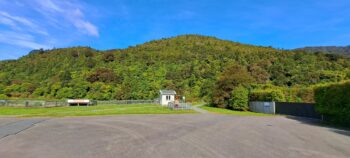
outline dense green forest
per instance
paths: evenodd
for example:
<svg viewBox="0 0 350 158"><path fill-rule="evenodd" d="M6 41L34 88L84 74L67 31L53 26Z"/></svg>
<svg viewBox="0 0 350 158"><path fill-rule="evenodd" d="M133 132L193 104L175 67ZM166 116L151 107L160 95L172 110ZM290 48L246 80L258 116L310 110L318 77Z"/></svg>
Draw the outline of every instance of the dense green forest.
<svg viewBox="0 0 350 158"><path fill-rule="evenodd" d="M233 91L238 91L245 94L247 90L256 93L262 90L280 89L287 94L283 96L285 100L294 101L311 101L298 91L307 91L308 87L320 84L337 82L350 79L350 59L340 55L317 53L307 53L302 50L280 50L269 47L253 46L206 36L192 35L185 35L153 41L125 49L119 49L104 51L100 51L87 47L80 47L46 50L35 50L17 60L0 61L0 98L32 98L53 99L76 98L87 98L99 100L120 99L153 99L157 97L159 89L172 89L192 100L204 99L221 106L228 106ZM287 96L288 91L296 91L299 95Z"/></svg>
<svg viewBox="0 0 350 158"><path fill-rule="evenodd" d="M320 52L328 54L335 54L347 56L350 56L350 46L344 46L346 47L338 46L322 46L318 47L310 47L300 48L296 50L302 50L307 52L314 53Z"/></svg>

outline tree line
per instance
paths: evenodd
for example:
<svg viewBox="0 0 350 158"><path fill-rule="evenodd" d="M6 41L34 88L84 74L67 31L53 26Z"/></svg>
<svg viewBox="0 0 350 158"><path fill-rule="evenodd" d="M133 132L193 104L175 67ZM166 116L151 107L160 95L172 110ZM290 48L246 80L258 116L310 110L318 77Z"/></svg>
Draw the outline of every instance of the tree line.
<svg viewBox="0 0 350 158"><path fill-rule="evenodd" d="M99 100L126 99L152 99L157 98L159 89L173 89L190 100L204 99L216 106L228 108L242 105L238 98L251 97L244 94L256 94L262 91L268 92L272 89L279 91L272 94L283 93L284 100L307 101L313 100L304 96L310 87L319 84L340 82L350 78L350 59L344 56L319 53L307 53L301 50L282 50L266 47L248 45L230 41L222 40L212 37L193 35L186 35L152 41L125 49L117 49L105 51L101 51L86 47L77 47L47 50L35 50L17 60L0 61L0 99L20 98L55 99L78 98L86 98ZM241 106L238 110L245 110Z"/></svg>

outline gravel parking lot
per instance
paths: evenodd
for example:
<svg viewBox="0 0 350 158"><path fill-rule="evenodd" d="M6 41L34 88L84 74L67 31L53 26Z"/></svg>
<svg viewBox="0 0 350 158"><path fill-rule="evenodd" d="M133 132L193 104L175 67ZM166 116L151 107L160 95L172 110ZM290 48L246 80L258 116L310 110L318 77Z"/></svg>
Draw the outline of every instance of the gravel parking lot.
<svg viewBox="0 0 350 158"><path fill-rule="evenodd" d="M242 157L259 158L265 157L272 158L295 158L306 157L329 158L333 157L346 158L350 157L350 132L316 125L311 121L303 119L296 119L279 116L258 117L211 114L180 114L178 115L131 115L87 117L53 118L0 118L0 157L7 158L105 158L113 158L117 157L130 158L148 157L153 158L205 157L210 158Z"/></svg>

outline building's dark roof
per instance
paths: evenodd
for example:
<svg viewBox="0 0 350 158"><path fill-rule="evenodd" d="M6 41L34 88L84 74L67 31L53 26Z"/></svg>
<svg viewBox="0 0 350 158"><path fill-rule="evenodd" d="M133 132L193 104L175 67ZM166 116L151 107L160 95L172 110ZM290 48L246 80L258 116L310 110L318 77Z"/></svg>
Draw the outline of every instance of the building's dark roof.
<svg viewBox="0 0 350 158"><path fill-rule="evenodd" d="M160 94L165 95L176 95L176 92L173 90L160 90Z"/></svg>

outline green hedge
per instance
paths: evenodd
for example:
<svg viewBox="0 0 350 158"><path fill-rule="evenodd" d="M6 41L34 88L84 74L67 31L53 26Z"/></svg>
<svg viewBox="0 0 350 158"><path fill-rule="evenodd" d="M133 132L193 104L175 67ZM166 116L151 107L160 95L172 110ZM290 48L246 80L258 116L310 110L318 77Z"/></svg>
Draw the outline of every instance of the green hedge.
<svg viewBox="0 0 350 158"><path fill-rule="evenodd" d="M252 101L275 101L282 102L286 101L284 93L281 90L277 89L266 89L264 90L252 90L249 95L249 100Z"/></svg>
<svg viewBox="0 0 350 158"><path fill-rule="evenodd" d="M326 121L330 121L331 122L340 124L350 126L350 81L347 81L347 82L335 84L328 85L316 88L315 91L316 110L320 113L323 114Z"/></svg>
<svg viewBox="0 0 350 158"><path fill-rule="evenodd" d="M314 97L314 88L310 87L306 88L285 88L281 89L283 92L285 96L287 102L298 102L309 103L313 103L315 102Z"/></svg>
<svg viewBox="0 0 350 158"><path fill-rule="evenodd" d="M251 86L251 94L250 101L269 101L273 100L277 101L294 102L311 103L315 103L314 98L314 87L318 86L320 85L315 85L307 87L302 86L288 87L281 87L267 84L265 85L255 85Z"/></svg>

